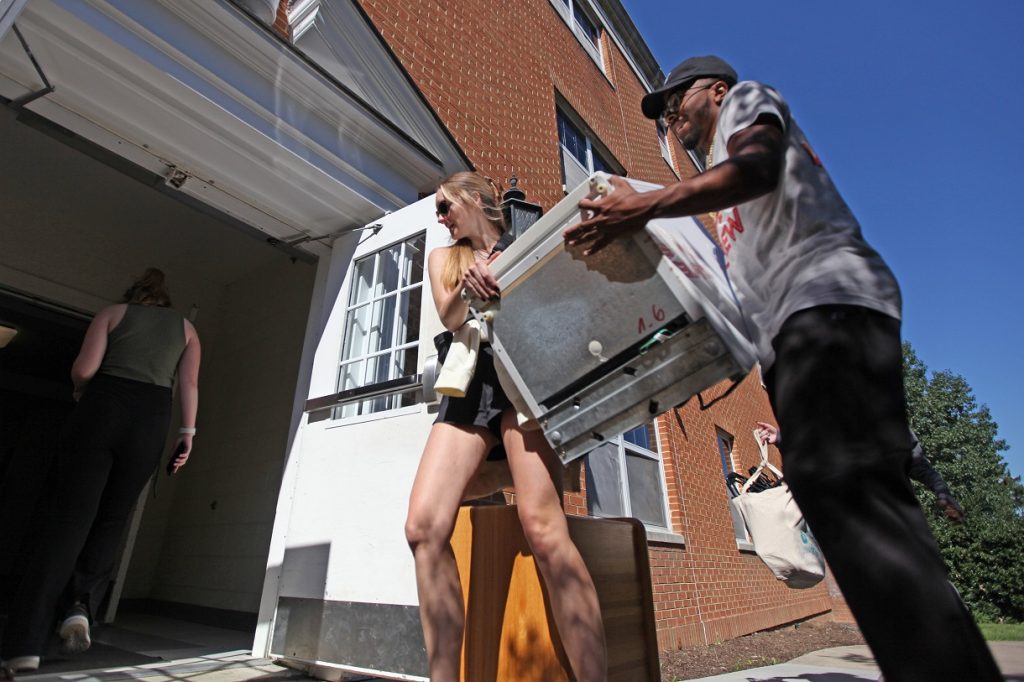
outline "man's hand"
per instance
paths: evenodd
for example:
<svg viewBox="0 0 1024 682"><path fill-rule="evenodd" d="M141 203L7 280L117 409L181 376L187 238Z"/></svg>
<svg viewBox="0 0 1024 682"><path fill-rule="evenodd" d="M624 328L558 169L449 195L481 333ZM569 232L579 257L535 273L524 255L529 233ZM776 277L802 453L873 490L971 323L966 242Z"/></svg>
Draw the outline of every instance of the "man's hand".
<svg viewBox="0 0 1024 682"><path fill-rule="evenodd" d="M597 252L615 240L629 235L644 228L649 220L654 217L656 192L639 193L635 191L627 181L617 176L613 176L609 179L615 190L606 195L581 200L579 206L582 216L587 216L580 222L567 228L563 235L568 246L586 245L583 255L587 256Z"/></svg>
<svg viewBox="0 0 1024 682"><path fill-rule="evenodd" d="M945 493L939 493L936 498L936 503L950 521L958 524L963 522L965 517L965 513L958 503L956 499L949 494Z"/></svg>
<svg viewBox="0 0 1024 682"><path fill-rule="evenodd" d="M477 261L463 275L462 284L473 296L482 301L488 301L496 299L501 295L497 280L490 271L488 266L499 256L501 252L495 252L485 261Z"/></svg>

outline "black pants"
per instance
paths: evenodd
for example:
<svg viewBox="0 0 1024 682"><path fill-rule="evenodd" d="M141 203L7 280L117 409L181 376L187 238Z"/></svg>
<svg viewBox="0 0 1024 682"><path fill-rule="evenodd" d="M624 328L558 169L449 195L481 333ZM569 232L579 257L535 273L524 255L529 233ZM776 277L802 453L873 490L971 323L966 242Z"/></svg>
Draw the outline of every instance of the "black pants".
<svg viewBox="0 0 1024 682"><path fill-rule="evenodd" d="M94 616L107 588L128 517L140 493L159 462L170 422L171 389L141 382L103 375L95 376L65 426L57 458L54 485L43 532L30 555L22 583L12 603L4 636L3 657L42 655L56 618L77 599L85 603Z"/></svg>
<svg viewBox="0 0 1024 682"><path fill-rule="evenodd" d="M773 341L777 360L766 378L771 402L780 426L785 478L818 541L887 682L992 681L1003 680L981 634L950 583L938 549L907 478L911 447L905 406L899 320L855 306L823 306L793 314Z"/></svg>

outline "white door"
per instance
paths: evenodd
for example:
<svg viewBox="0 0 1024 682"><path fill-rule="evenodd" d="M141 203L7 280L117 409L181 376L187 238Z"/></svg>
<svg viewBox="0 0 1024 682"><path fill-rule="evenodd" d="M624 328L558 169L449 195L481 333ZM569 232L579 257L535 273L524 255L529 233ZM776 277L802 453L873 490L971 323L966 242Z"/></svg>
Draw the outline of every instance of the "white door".
<svg viewBox="0 0 1024 682"><path fill-rule="evenodd" d="M400 673L414 679L424 675L422 651L395 645L420 638L413 560L403 535L408 498L420 455L436 410L436 403L425 404L419 390L366 400L310 415L301 430L296 479L289 515L271 653L336 664L353 669ZM436 220L432 196L379 220L379 228L363 234L315 355L310 398L423 373L425 361L436 354L431 339L442 329L434 308L425 271L426 253L449 242L447 232ZM311 621L323 624L310 630Z"/></svg>

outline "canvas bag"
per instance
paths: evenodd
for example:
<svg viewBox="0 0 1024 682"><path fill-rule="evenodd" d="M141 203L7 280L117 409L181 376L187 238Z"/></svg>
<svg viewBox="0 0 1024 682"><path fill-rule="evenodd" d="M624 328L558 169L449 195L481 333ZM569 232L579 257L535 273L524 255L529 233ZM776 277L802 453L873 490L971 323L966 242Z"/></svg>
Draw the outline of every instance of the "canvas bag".
<svg viewBox="0 0 1024 682"><path fill-rule="evenodd" d="M767 446L758 439L762 462L744 485L739 495L729 501L740 513L751 537L756 553L778 579L784 581L790 588L806 588L814 586L823 579L825 570L824 558L784 480L777 486L761 492L749 492L749 488L761 475L765 469L771 470L781 481L783 474L768 461Z"/></svg>

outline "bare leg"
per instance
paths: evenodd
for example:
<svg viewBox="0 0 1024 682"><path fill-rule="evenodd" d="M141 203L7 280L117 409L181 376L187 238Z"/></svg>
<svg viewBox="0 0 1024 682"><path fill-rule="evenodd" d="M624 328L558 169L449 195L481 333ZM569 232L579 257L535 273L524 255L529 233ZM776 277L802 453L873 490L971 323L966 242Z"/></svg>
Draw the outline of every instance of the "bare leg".
<svg viewBox="0 0 1024 682"><path fill-rule="evenodd" d="M577 682L603 682L607 676L607 655L601 614L594 583L576 547L569 536L567 522L562 506L562 466L540 431L523 431L518 427L515 414L509 411L503 415L503 437L516 490L516 501L522 528L546 586L557 628Z"/></svg>
<svg viewBox="0 0 1024 682"><path fill-rule="evenodd" d="M486 453L495 442L494 436L485 429L440 423L432 427L412 488L405 530L407 539L414 556L421 620L427 652L431 681L436 682L455 682L459 680L460 660L464 623L464 607L458 571L450 540L464 489L482 462Z"/></svg>

